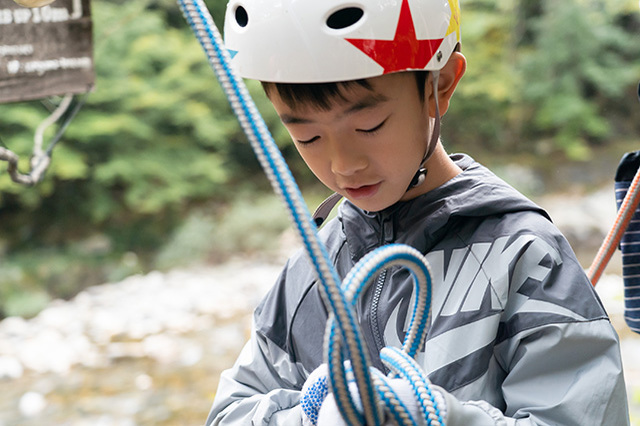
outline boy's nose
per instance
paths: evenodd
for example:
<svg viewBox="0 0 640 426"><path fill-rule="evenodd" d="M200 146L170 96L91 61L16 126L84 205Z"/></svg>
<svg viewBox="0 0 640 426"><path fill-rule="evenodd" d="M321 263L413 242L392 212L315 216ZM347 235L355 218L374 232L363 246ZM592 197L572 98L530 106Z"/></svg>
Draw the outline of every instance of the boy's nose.
<svg viewBox="0 0 640 426"><path fill-rule="evenodd" d="M335 175L349 176L353 175L367 167L367 159L365 154L347 141L337 141L332 144L331 154L331 170Z"/></svg>

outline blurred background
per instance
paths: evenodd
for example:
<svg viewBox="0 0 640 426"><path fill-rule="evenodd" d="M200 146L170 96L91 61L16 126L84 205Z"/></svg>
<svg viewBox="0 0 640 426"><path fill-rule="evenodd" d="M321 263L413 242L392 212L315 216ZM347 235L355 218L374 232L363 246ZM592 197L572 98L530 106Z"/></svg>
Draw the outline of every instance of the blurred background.
<svg viewBox="0 0 640 426"><path fill-rule="evenodd" d="M43 182L30 188L13 183L0 162L0 426L41 424L80 425L196 425L205 422L221 370L230 366L247 336L251 312L275 278L286 257L299 246L286 213L267 182L201 50L173 0L106 1L92 0L96 87L54 151L52 164ZM544 207L571 242L587 269L615 217L613 175L623 153L640 149L640 106L636 92L640 76L640 14L637 0L461 0L463 49L469 66L442 124L443 142L450 152L467 152ZM640 343L622 321L622 287L620 259L615 256L597 288L621 337L634 425L640 425L640 374L633 364L640 364ZM21 168L27 171L34 130L49 113L46 103L31 101L0 105L0 142L22 156ZM328 193L305 168L257 83L247 83L313 210ZM226 0L210 0L207 4L221 29Z"/></svg>

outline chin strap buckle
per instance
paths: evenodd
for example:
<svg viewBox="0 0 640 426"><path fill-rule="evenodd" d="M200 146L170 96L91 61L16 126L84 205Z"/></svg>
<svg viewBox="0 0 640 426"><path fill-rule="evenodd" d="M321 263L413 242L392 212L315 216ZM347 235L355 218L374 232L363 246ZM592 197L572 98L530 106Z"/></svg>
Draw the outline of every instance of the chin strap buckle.
<svg viewBox="0 0 640 426"><path fill-rule="evenodd" d="M408 190L409 190L416 187L420 185L425 181L428 170L424 167L421 167L416 173L413 178L409 186Z"/></svg>

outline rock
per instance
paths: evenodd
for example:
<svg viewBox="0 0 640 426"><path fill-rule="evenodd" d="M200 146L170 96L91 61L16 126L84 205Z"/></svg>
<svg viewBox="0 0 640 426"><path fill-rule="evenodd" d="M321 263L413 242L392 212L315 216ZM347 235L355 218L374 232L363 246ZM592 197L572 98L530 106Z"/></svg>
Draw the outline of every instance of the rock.
<svg viewBox="0 0 640 426"><path fill-rule="evenodd" d="M0 337L23 337L27 334L29 330L29 326L28 322L24 319L20 317L8 317L0 322Z"/></svg>
<svg viewBox="0 0 640 426"><path fill-rule="evenodd" d="M153 385L153 380L149 375L145 374L141 374L135 377L135 384L138 389L142 391L149 390Z"/></svg>
<svg viewBox="0 0 640 426"><path fill-rule="evenodd" d="M589 194L563 194L546 196L536 200L540 206L547 210L553 221L567 238L575 249L581 246L594 249L593 254L601 244L605 236L615 221L616 211L615 196L612 187L608 186Z"/></svg>
<svg viewBox="0 0 640 426"><path fill-rule="evenodd" d="M112 361L129 358L141 358L145 356L145 351L142 343L138 342L113 342L106 346L106 349L105 349L108 359Z"/></svg>
<svg viewBox="0 0 640 426"><path fill-rule="evenodd" d="M0 356L0 379L17 379L23 376L24 370L22 365L17 358L10 356Z"/></svg>
<svg viewBox="0 0 640 426"><path fill-rule="evenodd" d="M179 358L179 362L181 366L189 367L195 365L202 360L204 353L202 346L192 343L188 343L182 350Z"/></svg>
<svg viewBox="0 0 640 426"><path fill-rule="evenodd" d="M609 274L603 274L600 279L595 288L609 316L614 317L621 317L624 312L624 294L623 279L619 275Z"/></svg>
<svg viewBox="0 0 640 426"><path fill-rule="evenodd" d="M33 417L41 413L45 408L47 404L45 397L40 393L32 391L27 392L20 398L18 407L21 414L26 417Z"/></svg>
<svg viewBox="0 0 640 426"><path fill-rule="evenodd" d="M202 424L211 405L220 372L232 365L239 351L249 336L251 312L279 274L282 266L236 261L227 265L133 276L116 283L89 288L70 301L54 301L38 316L30 320L9 317L0 323L0 379L0 425L31 424L115 425L158 424ZM596 288L614 322L622 319L622 280L618 275L606 274ZM637 336L629 332L622 340L622 351L631 396L640 380L640 374L633 369L633 358L640 350Z"/></svg>
<svg viewBox="0 0 640 426"><path fill-rule="evenodd" d="M134 275L119 282L86 289L70 301L53 301L39 315L28 321L18 317L12 317L0 322L0 357L5 360L0 366L0 377L18 377L22 375L18 367L39 373L52 372L65 375L73 366L104 367L115 360L146 357L160 362L188 366L199 362L203 355L202 347L176 337L197 330L213 329L218 321L231 320L252 310L267 289L271 286L280 270L280 265L259 265L237 262L218 267L172 271L167 273L153 272L146 275ZM230 334L222 333L220 347L237 346L237 340L246 338L246 333L236 331Z"/></svg>
<svg viewBox="0 0 640 426"><path fill-rule="evenodd" d="M142 342L142 346L145 356L153 359L163 364L168 364L175 363L180 357L180 351L178 342L165 334L155 335L146 337Z"/></svg>

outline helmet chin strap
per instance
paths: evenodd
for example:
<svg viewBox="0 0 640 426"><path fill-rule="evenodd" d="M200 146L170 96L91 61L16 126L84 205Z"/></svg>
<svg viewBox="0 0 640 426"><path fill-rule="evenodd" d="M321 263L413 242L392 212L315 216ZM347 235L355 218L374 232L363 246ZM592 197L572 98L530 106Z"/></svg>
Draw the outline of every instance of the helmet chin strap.
<svg viewBox="0 0 640 426"><path fill-rule="evenodd" d="M440 118L438 96L438 87L439 71L431 71L433 87L433 91L435 100L435 119L429 143L418 170L415 174L407 190L408 191L422 184L426 179L427 171L425 164L434 152L440 135Z"/></svg>

